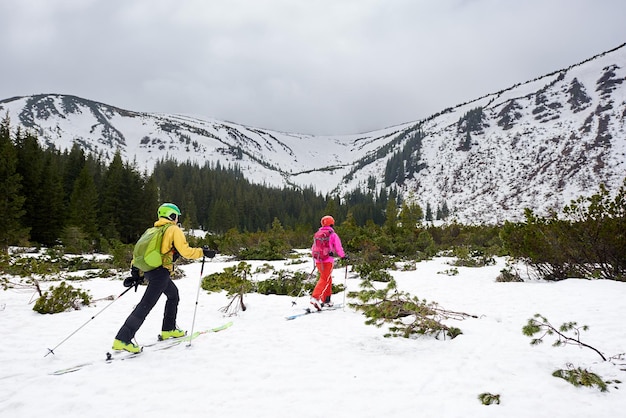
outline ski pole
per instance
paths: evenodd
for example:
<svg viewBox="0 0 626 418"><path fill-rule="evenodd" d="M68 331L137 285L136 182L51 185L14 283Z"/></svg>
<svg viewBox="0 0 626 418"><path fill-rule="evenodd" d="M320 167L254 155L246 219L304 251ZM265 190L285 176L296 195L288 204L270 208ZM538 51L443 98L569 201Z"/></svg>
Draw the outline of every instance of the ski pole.
<svg viewBox="0 0 626 418"><path fill-rule="evenodd" d="M62 341L53 348L52 349L48 348L48 352L43 356L45 357L50 354L55 354L54 351L56 349L85 326L97 316L114 303L114 302L133 288L133 286L129 287L110 303L97 313L94 315L86 322L68 336ZM135 290L137 290L137 286L135 286Z"/></svg>
<svg viewBox="0 0 626 418"><path fill-rule="evenodd" d="M315 271L316 267L315 262L314 262L312 271L311 272L307 277L307 280L309 280L312 276ZM305 288L305 285L303 284L300 291L296 297L296 299L300 297L302 294ZM297 303L295 299L293 302L292 300L292 306L295 306Z"/></svg>
<svg viewBox="0 0 626 418"><path fill-rule="evenodd" d="M344 312L345 310L346 302L347 284L347 278L348 268L348 264L346 263L344 279L344 288L343 301L342 308Z"/></svg>
<svg viewBox="0 0 626 418"><path fill-rule="evenodd" d="M193 335L196 316L197 309L198 305L199 296L202 280L203 271L205 263L205 255L204 257L203 255L200 275L199 282L197 290L197 294L195 304L193 317L190 336L189 344L187 344L187 347L190 347L193 339Z"/></svg>

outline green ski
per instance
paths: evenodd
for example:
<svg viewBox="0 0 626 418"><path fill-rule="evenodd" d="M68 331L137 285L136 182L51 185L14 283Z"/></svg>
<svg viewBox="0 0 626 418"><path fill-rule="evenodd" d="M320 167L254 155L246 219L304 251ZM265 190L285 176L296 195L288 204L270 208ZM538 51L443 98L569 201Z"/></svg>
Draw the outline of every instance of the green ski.
<svg viewBox="0 0 626 418"><path fill-rule="evenodd" d="M193 334L178 338L159 341L143 346L146 351L155 351L168 349L177 346L183 342L188 342L204 334L212 333L222 331L232 326L234 322L230 321L220 326L209 329L194 332ZM106 352L106 362L109 363L115 360L122 360L135 358L141 355L143 351L138 353L120 352L114 353ZM61 375L74 372L96 363L92 361L79 364L69 367L57 370L49 373L51 375Z"/></svg>

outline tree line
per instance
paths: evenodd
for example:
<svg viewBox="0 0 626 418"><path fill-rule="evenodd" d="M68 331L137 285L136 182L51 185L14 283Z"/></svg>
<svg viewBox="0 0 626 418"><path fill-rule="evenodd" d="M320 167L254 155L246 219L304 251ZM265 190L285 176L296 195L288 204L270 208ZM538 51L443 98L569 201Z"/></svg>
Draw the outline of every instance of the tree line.
<svg viewBox="0 0 626 418"><path fill-rule="evenodd" d="M389 201L399 201L398 193L385 191L364 193L356 189L341 198L318 193L312 188L273 188L248 182L239 168L207 164L203 166L166 159L157 162L151 174L139 172L135 163L124 162L118 150L109 163L103 155L87 154L76 144L70 150L60 151L52 144L42 147L35 133L18 130L12 133L8 116L0 122L0 209L5 219L0 228L0 248L5 251L11 245L35 245L50 246L61 244L81 250L107 250L113 243L132 244L156 218L156 208L163 202L174 202L182 209L185 228L198 228L220 235L232 229L245 233L270 230L277 219L284 228L312 232L324 214L332 213L339 222L348 217L348 211L358 224L363 225L369 221L384 223L384 211Z"/></svg>
<svg viewBox="0 0 626 418"><path fill-rule="evenodd" d="M210 232L207 237L189 241L196 245L208 244L224 253L244 259L273 259L286 257L293 248L307 248L323 214L335 216L337 230L347 250L362 262L376 265L375 271L387 268L391 260L424 259L446 252L461 258L478 258L483 262L495 255L507 255L530 266L539 278L557 280L573 277L591 277L626 281L626 181L614 195L602 184L597 194L574 201L562 211L543 218L535 215L530 208L524 208L527 218L521 222L506 222L502 225L461 225L454 222L438 226L422 220L432 220L432 209L428 204L425 213L419 205L402 200L395 188L363 191L355 190L340 197L319 194L312 188L272 188L247 182L239 168L205 164L204 166L167 160L157 162L151 174L140 173L134 163L124 162L117 151L108 164L102 156L84 153L77 145L63 152L50 145L43 149L34 134L18 130L12 135L8 117L0 123L0 211L4 219L0 226L0 251L5 253L10 245L62 246L70 251L93 251L112 252L121 246L126 252L156 217L156 208L163 202L175 202L183 212L183 225L186 229L197 228ZM449 214L445 202L436 215ZM466 265L477 265L477 261L465 260Z"/></svg>

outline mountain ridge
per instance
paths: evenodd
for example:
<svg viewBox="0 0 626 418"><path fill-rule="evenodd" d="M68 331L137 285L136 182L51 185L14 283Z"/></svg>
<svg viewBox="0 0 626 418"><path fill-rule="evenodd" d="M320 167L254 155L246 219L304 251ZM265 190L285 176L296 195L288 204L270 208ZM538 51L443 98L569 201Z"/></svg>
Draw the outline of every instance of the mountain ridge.
<svg viewBox="0 0 626 418"><path fill-rule="evenodd" d="M236 164L250 181L277 187L313 187L318 193L341 194L357 189L374 192L382 188L396 187L405 200L434 208L446 204L455 220L465 223L496 223L523 218L523 208L529 207L542 215L561 208L574 198L595 193L602 182L611 190L618 188L626 175L626 70L626 43L577 64L446 109L426 118L366 133L318 136L275 131L207 118L159 113L136 112L70 95L49 94L15 97L0 101L0 113L9 115L12 127L33 130L42 143L64 150L77 143L88 152L99 153L109 159L118 149L126 161L135 161L139 169L149 172L156 161L168 157L182 162Z"/></svg>

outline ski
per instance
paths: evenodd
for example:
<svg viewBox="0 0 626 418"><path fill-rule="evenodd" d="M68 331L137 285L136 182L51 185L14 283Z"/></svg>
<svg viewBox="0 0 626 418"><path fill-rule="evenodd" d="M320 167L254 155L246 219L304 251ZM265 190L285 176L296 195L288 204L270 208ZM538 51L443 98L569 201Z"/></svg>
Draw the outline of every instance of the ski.
<svg viewBox="0 0 626 418"><path fill-rule="evenodd" d="M231 321L220 326L209 329L194 332L193 335L188 335L174 339L161 340L142 346L145 351L155 351L169 349L179 345L184 342L188 342L204 334L218 332L226 329L232 326L233 322ZM105 358L105 363L110 363L114 361L131 359L140 356L143 352L143 350L138 353L133 353L122 351L107 352ZM61 375L78 371L85 367L97 363L92 361L79 364L51 372L50 375Z"/></svg>
<svg viewBox="0 0 626 418"><path fill-rule="evenodd" d="M124 351L118 351L108 352L107 351L105 360L108 364L109 363L115 360L124 360L134 358L140 355L143 351L143 350L137 353L132 353Z"/></svg>
<svg viewBox="0 0 626 418"><path fill-rule="evenodd" d="M330 307L324 307L319 311L312 308L306 308L305 307L304 312L287 316L286 315L286 320L291 320L307 315L317 313L321 313L325 311L331 311L333 310L342 309L343 305L342 304L338 304Z"/></svg>
<svg viewBox="0 0 626 418"><path fill-rule="evenodd" d="M177 338L163 340L159 340L153 343L142 346L142 351L138 353L118 352L113 353L109 352L106 353L106 361L110 362L114 360L123 360L136 357L142 353L144 349L148 348L148 351L156 351L169 349L179 345L184 342L188 342L204 334L214 332L218 332L226 329L233 325L232 321L217 327L201 331L194 332L193 335L187 335Z"/></svg>
<svg viewBox="0 0 626 418"><path fill-rule="evenodd" d="M70 367L57 370L48 374L52 375L60 375L69 373L77 371L81 369L86 366L93 364L93 362L86 362L88 363L83 363L75 365Z"/></svg>
<svg viewBox="0 0 626 418"><path fill-rule="evenodd" d="M205 330L200 331L196 331L191 335L187 335L179 338L166 340L157 342L149 345L146 347L156 347L152 350L163 350L171 348L179 345L184 342L189 342L194 339L204 334L218 332L226 329L233 325L232 321L229 322L217 327Z"/></svg>

